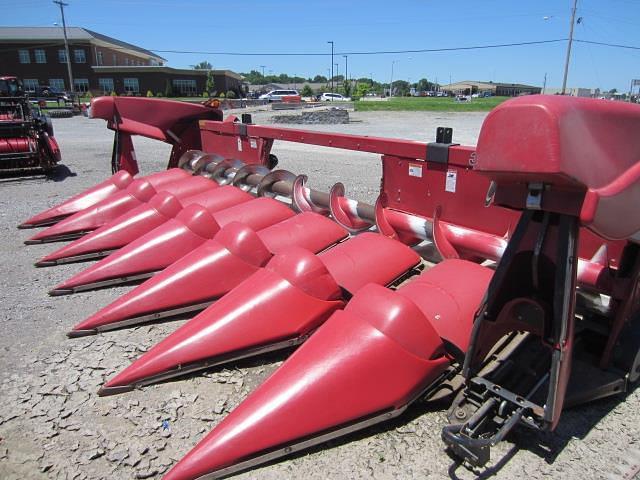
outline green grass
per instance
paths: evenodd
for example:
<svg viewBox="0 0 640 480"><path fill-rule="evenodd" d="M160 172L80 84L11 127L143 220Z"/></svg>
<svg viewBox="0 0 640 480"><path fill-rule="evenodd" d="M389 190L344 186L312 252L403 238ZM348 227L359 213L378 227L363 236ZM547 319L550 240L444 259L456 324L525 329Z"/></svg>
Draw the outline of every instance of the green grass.
<svg viewBox="0 0 640 480"><path fill-rule="evenodd" d="M450 97L395 97L384 101L359 101L355 102L355 111L362 111L459 111L463 112L474 111L489 111L510 97L500 97L474 98L469 102L456 102L454 98Z"/></svg>

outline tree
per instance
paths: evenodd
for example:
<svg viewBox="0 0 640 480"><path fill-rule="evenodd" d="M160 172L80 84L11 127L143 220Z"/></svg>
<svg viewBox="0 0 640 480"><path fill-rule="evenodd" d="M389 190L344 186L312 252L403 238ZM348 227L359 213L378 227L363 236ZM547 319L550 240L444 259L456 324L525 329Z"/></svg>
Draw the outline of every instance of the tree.
<svg viewBox="0 0 640 480"><path fill-rule="evenodd" d="M410 90L410 86L408 82L403 80L394 80L392 85L393 93L394 96L404 96L408 95Z"/></svg>
<svg viewBox="0 0 640 480"><path fill-rule="evenodd" d="M204 61L192 66L193 69L200 70L211 70L212 68L212 66L210 62L206 61Z"/></svg>
<svg viewBox="0 0 640 480"><path fill-rule="evenodd" d="M416 90L419 91L429 91L433 90L434 85L425 78L421 78L417 83L416 86Z"/></svg>
<svg viewBox="0 0 640 480"><path fill-rule="evenodd" d="M359 82L357 83L355 95L360 98L365 96L369 93L370 89L369 81L368 80L365 82Z"/></svg>
<svg viewBox="0 0 640 480"><path fill-rule="evenodd" d="M205 90L208 95L209 96L213 96L213 95L215 91L215 86L214 75L212 69L207 72L206 84L205 86Z"/></svg>
<svg viewBox="0 0 640 480"><path fill-rule="evenodd" d="M346 81L344 82L343 83L342 88L344 96L349 97L351 96L352 90L352 86L350 81Z"/></svg>
<svg viewBox="0 0 640 480"><path fill-rule="evenodd" d="M313 96L313 91L309 85L307 84L305 84L301 92L301 96L305 97L309 97Z"/></svg>
<svg viewBox="0 0 640 480"><path fill-rule="evenodd" d="M328 80L327 77L321 75L317 75L313 77L313 83L327 83Z"/></svg>

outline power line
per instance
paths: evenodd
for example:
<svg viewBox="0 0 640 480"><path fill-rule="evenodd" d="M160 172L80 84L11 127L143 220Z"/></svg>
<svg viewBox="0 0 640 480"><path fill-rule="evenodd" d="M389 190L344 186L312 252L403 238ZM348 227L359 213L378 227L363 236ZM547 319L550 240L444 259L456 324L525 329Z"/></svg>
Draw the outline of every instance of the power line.
<svg viewBox="0 0 640 480"><path fill-rule="evenodd" d="M395 54L418 53L426 53L456 51L485 49L509 47L534 45L556 43L566 41L567 38L559 39L498 44L467 46L459 47L420 49L394 50L368 51L342 52L335 52L334 55L374 55ZM148 49L158 53L190 54L213 55L244 56L327 56L332 54L324 52L233 52L211 51L160 50L159 49Z"/></svg>
<svg viewBox="0 0 640 480"><path fill-rule="evenodd" d="M586 40L574 39L575 42L605 46L619 48L629 49L636 50L640 50L640 46L632 46L628 45L616 44L602 42L592 41Z"/></svg>
<svg viewBox="0 0 640 480"><path fill-rule="evenodd" d="M336 52L333 55L373 55L415 53L427 53L486 49L521 46L555 43L567 41L567 38L560 39L488 45L442 48L387 51ZM293 52L222 52L200 51L174 50L166 50L149 48L148 51L160 53L191 54L214 55L245 56L330 56L330 53L316 52L303 53ZM63 40L53 43L34 43L18 47L0 48L0 52L17 51L24 48L33 48L55 46L64 46ZM640 50L640 46L625 45L586 40L578 39L574 38L574 42L584 43L610 47L634 50ZM111 49L116 50L133 50L130 48L124 47L112 46Z"/></svg>

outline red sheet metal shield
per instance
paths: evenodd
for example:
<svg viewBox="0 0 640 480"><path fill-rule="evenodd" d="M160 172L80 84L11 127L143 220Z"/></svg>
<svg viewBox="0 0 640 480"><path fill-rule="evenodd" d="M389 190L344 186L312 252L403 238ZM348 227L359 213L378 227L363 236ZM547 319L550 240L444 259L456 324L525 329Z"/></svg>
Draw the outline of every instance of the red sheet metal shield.
<svg viewBox="0 0 640 480"><path fill-rule="evenodd" d="M117 193L111 196L95 205L73 215L34 236L25 243L35 243L64 240L82 235L87 232L92 231L114 220L138 206L151 200L159 190L169 192L181 199L209 189L216 188L217 184L202 177L188 176L156 188L149 182L145 180L136 180L131 183L124 192Z"/></svg>
<svg viewBox="0 0 640 480"><path fill-rule="evenodd" d="M426 386L436 379L449 363L437 333L413 303L380 286L370 285L352 300L345 310L336 312L323 326L268 379L229 415L164 477L169 480L194 479L212 472L225 473L221 470L250 459L261 463L266 460L255 458L266 452L291 447L297 440L310 437L352 424L362 418L391 413L407 404Z"/></svg>
<svg viewBox="0 0 640 480"><path fill-rule="evenodd" d="M162 192L154 196L148 203L142 204L103 226L41 259L35 266L47 266L70 261L90 260L102 257L128 244L174 217L185 207L192 204L197 204L202 206L211 213L251 200L253 196L237 188L230 186L225 186L218 188L211 188L198 194L190 196L182 200L169 192Z"/></svg>
<svg viewBox="0 0 640 480"><path fill-rule="evenodd" d="M267 263L272 254L296 246L316 253L327 248L345 238L348 233L332 221L316 213L307 212L292 217L256 233L247 226L234 222L222 228L216 236L106 307L74 327L68 336L77 336L95 333L97 329L103 330L150 321L179 313L200 310L238 285Z"/></svg>
<svg viewBox="0 0 640 480"><path fill-rule="evenodd" d="M53 295L67 294L77 291L134 281L151 276L201 245L208 239L213 238L219 228L233 221L239 221L253 228L263 228L293 216L293 212L281 202L268 198L259 198L212 214L199 205L191 205L180 212L175 219L172 219L63 283L50 292Z"/></svg>
<svg viewBox="0 0 640 480"><path fill-rule="evenodd" d="M17 228L32 228L51 225L70 215L76 213L97 203L115 193L126 188L133 181L133 177L127 171L119 171L111 177L104 181L80 193L57 205L37 214L20 224Z"/></svg>
<svg viewBox="0 0 640 480"><path fill-rule="evenodd" d="M173 480L193 479L207 474L224 475L256 465L344 434L397 416L431 384L437 384L440 375L449 364L440 336L455 344L464 353L466 345L461 333L468 337L472 328L474 313L481 300L492 274L492 270L464 260L448 260L419 275L395 293L376 285L366 285L354 297L344 311L338 311L262 385L232 412L202 441L164 477ZM459 337L452 333L457 330L461 331Z"/></svg>
<svg viewBox="0 0 640 480"><path fill-rule="evenodd" d="M265 268L258 271L154 348L121 374L108 383L102 393L116 393L127 387L132 388L137 383L149 383L220 363L300 343L336 309L343 305L344 299L338 285L344 289L344 282L357 289L356 282L366 283L361 266L376 265L375 269L368 269L369 281L383 285L389 284L417 264L419 258L412 250L400 243L377 234L363 234L317 256L303 249L295 248L274 257ZM329 257L343 262L324 262Z"/></svg>

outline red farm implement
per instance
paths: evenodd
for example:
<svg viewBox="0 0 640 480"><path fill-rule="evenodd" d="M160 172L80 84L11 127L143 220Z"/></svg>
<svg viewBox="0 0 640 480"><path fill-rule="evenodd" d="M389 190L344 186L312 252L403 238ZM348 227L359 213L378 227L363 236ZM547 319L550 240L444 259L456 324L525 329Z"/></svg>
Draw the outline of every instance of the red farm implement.
<svg viewBox="0 0 640 480"><path fill-rule="evenodd" d="M38 170L47 171L53 168L61 159L59 147L54 137L51 119L47 116L41 114L39 108L31 104L23 89L22 84L16 77L0 76L0 174L4 173L25 172Z"/></svg>
<svg viewBox="0 0 640 480"><path fill-rule="evenodd" d="M401 415L414 401L450 398L450 424L443 427L442 439L453 452L472 465L485 465L491 448L518 425L551 432L558 425L563 408L626 391L640 378L640 137L640 108L636 105L565 97L527 96L505 102L486 117L476 148L453 143L450 129L440 128L432 143L258 126L230 117L223 121L218 109L136 98L106 98L93 101L92 115L106 119L115 133L113 165L116 172L112 178L74 198L72 207L56 206L21 227L49 226L25 243L74 240L35 263L40 267L91 260L98 261L51 290L51 295L64 295L127 283L139 285L72 328L68 337L92 335L189 313L194 317L107 382L98 393L109 396L272 351L298 346L294 353L165 475L167 479L215 478L228 475ZM373 206L349 198L340 182L325 193L306 187L307 176L274 169L276 160L269 151L276 140L380 154L383 175L378 199ZM143 135L173 144L168 170L138 179L131 135ZM430 258L419 255L425 245L432 245Z"/></svg>

